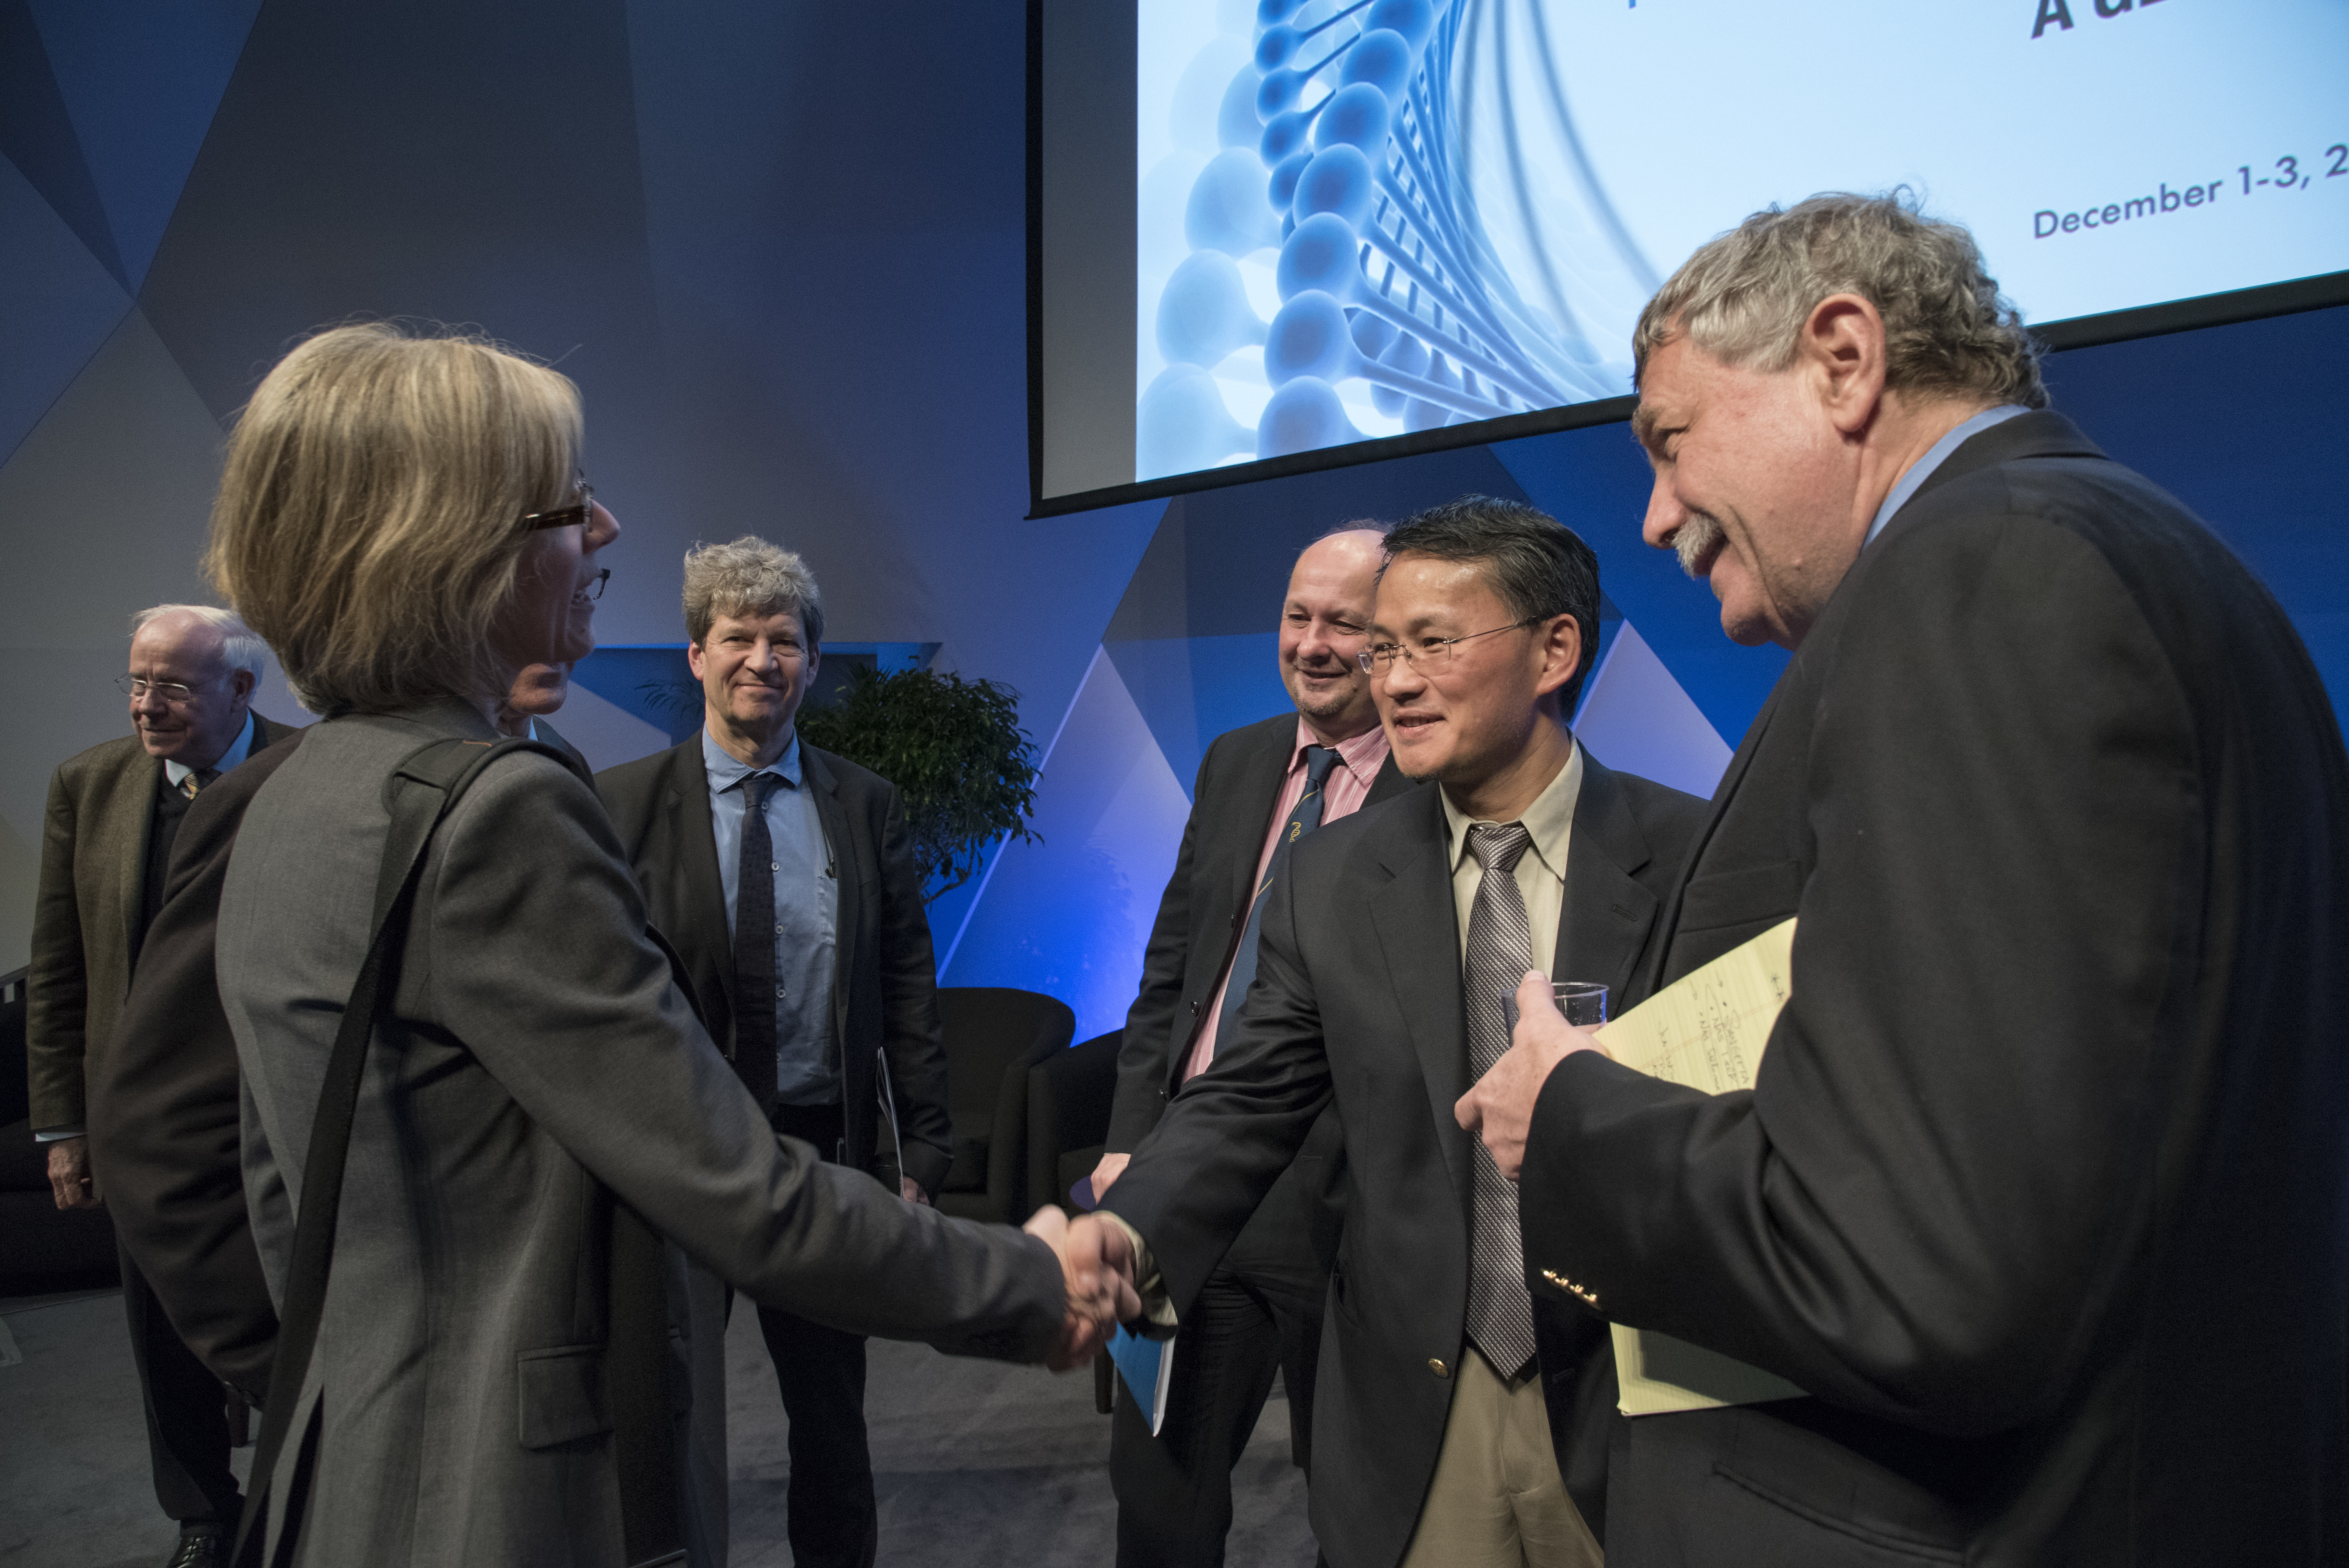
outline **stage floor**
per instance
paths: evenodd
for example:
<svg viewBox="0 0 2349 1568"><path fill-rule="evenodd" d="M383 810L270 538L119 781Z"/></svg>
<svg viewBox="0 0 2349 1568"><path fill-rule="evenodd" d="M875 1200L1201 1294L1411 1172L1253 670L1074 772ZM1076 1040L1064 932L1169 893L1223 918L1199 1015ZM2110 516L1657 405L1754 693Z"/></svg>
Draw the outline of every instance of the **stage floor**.
<svg viewBox="0 0 2349 1568"><path fill-rule="evenodd" d="M880 1563L952 1563L977 1568L1103 1568L1114 1560L1114 1505L1106 1473L1109 1421L1093 1411L1092 1377L941 1357L926 1347L876 1340L871 1343L867 1405L881 1524ZM0 1299L0 1560L16 1568L150 1568L163 1560L176 1536L152 1500L144 1429L119 1292ZM729 1334L732 1568L781 1568L792 1561L785 1538L786 1428L753 1314L738 1310ZM1235 1474L1236 1521L1226 1556L1235 1568L1309 1568L1315 1559L1301 1476L1289 1465L1287 1408L1277 1392ZM252 1450L235 1455L240 1475Z"/></svg>

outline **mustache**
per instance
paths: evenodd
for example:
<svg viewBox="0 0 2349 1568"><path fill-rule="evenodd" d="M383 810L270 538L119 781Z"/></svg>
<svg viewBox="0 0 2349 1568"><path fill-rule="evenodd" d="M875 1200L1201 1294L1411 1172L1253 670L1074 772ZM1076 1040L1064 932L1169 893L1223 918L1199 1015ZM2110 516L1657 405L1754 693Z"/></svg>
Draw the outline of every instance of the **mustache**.
<svg viewBox="0 0 2349 1568"><path fill-rule="evenodd" d="M1709 514L1694 512L1674 532L1673 544L1682 570L1692 579L1700 576L1699 562L1721 542L1724 536L1721 524Z"/></svg>

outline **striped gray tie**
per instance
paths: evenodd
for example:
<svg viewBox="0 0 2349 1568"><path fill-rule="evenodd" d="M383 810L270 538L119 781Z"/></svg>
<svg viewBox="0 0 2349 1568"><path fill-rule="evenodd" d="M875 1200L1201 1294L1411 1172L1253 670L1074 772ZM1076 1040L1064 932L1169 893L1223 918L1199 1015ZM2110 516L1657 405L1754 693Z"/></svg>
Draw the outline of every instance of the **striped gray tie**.
<svg viewBox="0 0 2349 1568"><path fill-rule="evenodd" d="M1510 1009L1506 1006L1531 964L1529 919L1513 869L1531 843L1523 823L1471 825L1468 848L1484 871L1470 916L1465 965L1466 1022L1472 1079L1480 1079L1510 1047ZM1468 1335L1491 1366L1510 1379L1523 1372L1536 1353L1529 1295L1525 1281L1516 1188L1503 1177L1481 1140L1475 1140L1475 1227L1466 1321Z"/></svg>

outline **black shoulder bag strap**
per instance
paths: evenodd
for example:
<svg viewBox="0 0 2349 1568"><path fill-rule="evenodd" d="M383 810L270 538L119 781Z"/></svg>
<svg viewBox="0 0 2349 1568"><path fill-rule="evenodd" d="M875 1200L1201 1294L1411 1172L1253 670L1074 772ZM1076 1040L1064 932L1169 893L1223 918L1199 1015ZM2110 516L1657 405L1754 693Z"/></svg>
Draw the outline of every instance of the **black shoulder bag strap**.
<svg viewBox="0 0 2349 1568"><path fill-rule="evenodd" d="M468 741L451 738L430 742L402 758L388 778L383 790L391 819L376 891L370 941L340 1023L314 1116L269 1389L232 1563L239 1568L258 1568L263 1560L272 1486L304 1387L325 1304L345 1169L369 1038L388 995L382 980L402 944L428 842L439 824L486 765L518 750L544 754L575 772L575 766L555 748L534 740ZM298 1531L301 1497L288 1497L281 1555L287 1558Z"/></svg>

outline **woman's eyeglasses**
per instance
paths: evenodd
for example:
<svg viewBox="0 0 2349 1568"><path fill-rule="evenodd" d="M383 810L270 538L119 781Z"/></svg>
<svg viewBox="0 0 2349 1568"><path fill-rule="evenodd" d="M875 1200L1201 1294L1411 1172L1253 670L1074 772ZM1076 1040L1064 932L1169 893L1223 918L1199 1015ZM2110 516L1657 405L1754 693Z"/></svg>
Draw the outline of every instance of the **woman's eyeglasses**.
<svg viewBox="0 0 2349 1568"><path fill-rule="evenodd" d="M571 506L553 511L526 514L520 521L523 526L533 531L590 523L593 516L594 489L583 478L576 482L577 500ZM583 592L588 601L601 600L612 571L605 567L595 573Z"/></svg>
<svg viewBox="0 0 2349 1568"><path fill-rule="evenodd" d="M573 504L561 509L524 515L519 521L527 529L536 531L587 523L592 521L594 500L594 488L583 480L577 483L577 500Z"/></svg>

